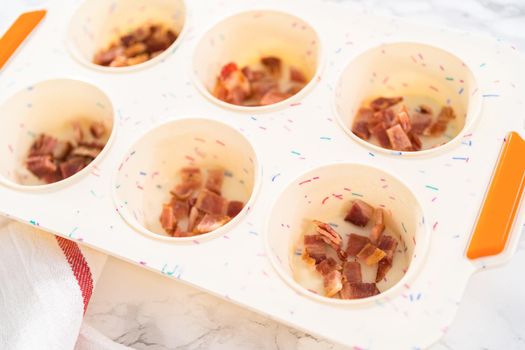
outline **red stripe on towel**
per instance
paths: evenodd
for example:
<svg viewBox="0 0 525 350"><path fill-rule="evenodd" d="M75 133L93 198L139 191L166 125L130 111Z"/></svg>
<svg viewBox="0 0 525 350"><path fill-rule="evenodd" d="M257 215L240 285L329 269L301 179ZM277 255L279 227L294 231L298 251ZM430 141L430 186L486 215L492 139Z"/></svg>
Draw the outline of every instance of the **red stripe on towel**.
<svg viewBox="0 0 525 350"><path fill-rule="evenodd" d="M74 274L82 293L84 305L84 314L85 312L92 293L93 287L93 281L91 272L89 266L77 244L74 242L58 236L55 237L66 258Z"/></svg>

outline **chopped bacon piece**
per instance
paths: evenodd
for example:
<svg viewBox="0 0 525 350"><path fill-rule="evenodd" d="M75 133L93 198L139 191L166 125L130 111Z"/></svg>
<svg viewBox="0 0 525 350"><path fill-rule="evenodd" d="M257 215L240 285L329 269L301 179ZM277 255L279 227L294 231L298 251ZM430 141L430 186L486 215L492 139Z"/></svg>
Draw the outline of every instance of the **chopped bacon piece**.
<svg viewBox="0 0 525 350"><path fill-rule="evenodd" d="M103 123L99 122L95 122L90 125L90 132L93 137L97 139L101 138L106 132L106 129Z"/></svg>
<svg viewBox="0 0 525 350"><path fill-rule="evenodd" d="M257 81L256 81L251 84L252 94L254 97L259 99L266 95L269 91L276 90L278 89L278 83L275 79L267 78L263 78Z"/></svg>
<svg viewBox="0 0 525 350"><path fill-rule="evenodd" d="M57 160L62 160L66 158L69 154L72 148L72 146L70 142L66 141L57 141L52 153L54 159Z"/></svg>
<svg viewBox="0 0 525 350"><path fill-rule="evenodd" d="M51 155L53 152L57 143L57 139L48 135L44 134L40 134L36 140L32 144L29 151L29 157L36 156L47 155Z"/></svg>
<svg viewBox="0 0 525 350"><path fill-rule="evenodd" d="M422 135L429 127L432 123L433 118L432 111L429 107L422 105L411 114L412 132L417 135Z"/></svg>
<svg viewBox="0 0 525 350"><path fill-rule="evenodd" d="M83 146L80 146L73 149L70 154L71 156L86 157L91 158L93 159L97 157L101 150L97 148L91 148Z"/></svg>
<svg viewBox="0 0 525 350"><path fill-rule="evenodd" d="M412 145L410 140L408 136L400 125L396 123L396 125L388 129L386 132L393 149L401 151L408 151L412 149Z"/></svg>
<svg viewBox="0 0 525 350"><path fill-rule="evenodd" d="M325 242L327 244L333 248L337 253L341 259L346 259L346 254L341 248L342 243L342 239L340 235L328 224L317 220L313 220L313 222L316 226L316 230L317 232Z"/></svg>
<svg viewBox="0 0 525 350"><path fill-rule="evenodd" d="M323 240L320 235L317 234L313 235L305 235L303 239L304 244L303 259L313 265L317 264L326 259L326 255L325 244Z"/></svg>
<svg viewBox="0 0 525 350"><path fill-rule="evenodd" d="M78 143L82 142L84 139L84 133L81 126L79 122L74 122L72 123L74 138L74 140Z"/></svg>
<svg viewBox="0 0 525 350"><path fill-rule="evenodd" d="M323 276L323 280L324 288L326 296L331 297L335 295L341 290L343 286L342 283L342 279L341 272L337 270L334 270L329 273L328 274Z"/></svg>
<svg viewBox="0 0 525 350"><path fill-rule="evenodd" d="M211 169L209 170L208 171L208 176L206 181L205 188L219 195L221 194L221 191L224 178L224 171L220 169Z"/></svg>
<svg viewBox="0 0 525 350"><path fill-rule="evenodd" d="M392 263L389 262L385 259L383 259L379 261L376 275L376 283L377 283L384 279L391 268L392 267Z"/></svg>
<svg viewBox="0 0 525 350"><path fill-rule="evenodd" d="M345 222L346 221L358 226L363 227L367 225L374 211L374 208L365 202L361 200L354 200L350 209L345 218Z"/></svg>
<svg viewBox="0 0 525 350"><path fill-rule="evenodd" d="M218 195L217 194L206 189L202 189L199 194L195 206L198 209L206 213L211 214L217 214L224 215L226 212L228 203L226 199Z"/></svg>
<svg viewBox="0 0 525 350"><path fill-rule="evenodd" d="M370 138L369 124L370 120L373 117L374 111L368 108L360 108L356 115L353 123L352 132L362 139L367 140Z"/></svg>
<svg viewBox="0 0 525 350"><path fill-rule="evenodd" d="M384 128L388 128L394 125L398 120L396 111L392 107L387 109L378 111L374 111L369 120L369 129L372 133L372 129L378 124L383 123Z"/></svg>
<svg viewBox="0 0 525 350"><path fill-rule="evenodd" d="M316 265L316 269L320 274L325 275L326 275L335 270L341 270L341 266L334 258L330 257L328 257Z"/></svg>
<svg viewBox="0 0 525 350"><path fill-rule="evenodd" d="M374 209L373 219L374 225L372 228L370 235L370 241L376 245L379 240L379 239L384 231L385 227L384 220L384 213L383 209L379 208Z"/></svg>
<svg viewBox="0 0 525 350"><path fill-rule="evenodd" d="M307 80L304 74L298 69L294 67L290 67L290 77L291 81L296 82L303 84L304 84L308 81Z"/></svg>
<svg viewBox="0 0 525 350"><path fill-rule="evenodd" d="M222 68L220 73L220 77L221 79L225 79L229 77L231 73L238 70L238 66L233 62L232 62L225 64Z"/></svg>
<svg viewBox="0 0 525 350"><path fill-rule="evenodd" d="M222 68L221 74L217 80L215 91L214 95L228 103L241 104L251 93L250 83L244 74L237 67L234 63L231 63Z"/></svg>
<svg viewBox="0 0 525 350"><path fill-rule="evenodd" d="M59 174L57 166L53 161L51 155L38 155L27 158L26 163L27 169L40 179L42 179L47 183L55 182L51 180L53 180L57 178Z"/></svg>
<svg viewBox="0 0 525 350"><path fill-rule="evenodd" d="M340 294L342 299L358 299L370 297L376 295L380 293L375 283L351 283L347 282L344 283Z"/></svg>
<svg viewBox="0 0 525 350"><path fill-rule="evenodd" d="M203 217L205 215L194 206L190 209L190 212L188 222L188 226L187 231L189 232L193 232L193 231L197 225L201 220Z"/></svg>
<svg viewBox="0 0 525 350"><path fill-rule="evenodd" d="M372 265L377 263L386 256L386 253L374 245L369 243L357 254L357 258L364 260L367 265Z"/></svg>
<svg viewBox="0 0 525 350"><path fill-rule="evenodd" d="M270 72L272 74L278 75L281 71L281 59L278 58L273 56L270 56L266 57L262 57L260 61Z"/></svg>
<svg viewBox="0 0 525 350"><path fill-rule="evenodd" d="M399 102L403 101L403 97L394 97L390 98L384 97L380 97L375 99L370 103L370 107L375 110L377 111L379 110L383 110L388 108L399 103Z"/></svg>
<svg viewBox="0 0 525 350"><path fill-rule="evenodd" d="M367 237L352 233L349 237L346 250L347 255L350 256L355 257L370 241Z"/></svg>
<svg viewBox="0 0 525 350"><path fill-rule="evenodd" d="M456 117L454 110L449 106L443 106L439 114L435 123L430 126L428 130L425 131L425 134L429 134L433 136L438 136L444 133L448 126L449 121L455 119Z"/></svg>
<svg viewBox="0 0 525 350"><path fill-rule="evenodd" d="M385 252L385 260L392 262L395 251L396 250L399 242L392 237L387 235L385 235L381 237L381 238L378 245L378 248Z"/></svg>
<svg viewBox="0 0 525 350"><path fill-rule="evenodd" d="M412 150L414 151L418 151L422 149L422 142L418 135L412 131L408 133L408 136L412 144Z"/></svg>
<svg viewBox="0 0 525 350"><path fill-rule="evenodd" d="M228 216L232 218L233 218L240 213L239 212L243 209L244 205L244 203L240 201L231 201L228 203L227 214Z"/></svg>
<svg viewBox="0 0 525 350"><path fill-rule="evenodd" d="M69 158L65 161L60 163L59 167L62 178L67 178L75 174L80 171L88 165L90 161L83 157L74 156L76 157L71 157Z"/></svg>
<svg viewBox="0 0 525 350"><path fill-rule="evenodd" d="M196 190L201 186L202 182L202 175L200 169L195 167L185 167L180 170L181 183L177 184L171 192L175 196L180 199L186 199L190 197L194 192Z"/></svg>
<svg viewBox="0 0 525 350"><path fill-rule="evenodd" d="M265 105L269 105L280 102L287 99L292 96L292 95L286 92L282 92L278 90L274 90L272 89L265 93L262 97L260 101L260 105L265 106Z"/></svg>
<svg viewBox="0 0 525 350"><path fill-rule="evenodd" d="M362 282L362 278L361 267L360 263L356 261L345 261L343 267L343 273L344 281L351 283L360 283Z"/></svg>
<svg viewBox="0 0 525 350"><path fill-rule="evenodd" d="M391 148L390 140L386 131L386 126L384 122L382 122L378 124L371 130L371 134L376 137L381 147L386 148Z"/></svg>
<svg viewBox="0 0 525 350"><path fill-rule="evenodd" d="M186 218L189 214L190 207L187 201L180 200L174 197L171 201L171 205L173 209L173 214L176 219L179 220Z"/></svg>
<svg viewBox="0 0 525 350"><path fill-rule="evenodd" d="M204 216L196 226L193 231L193 232L198 234L210 232L215 230L221 227L231 220L229 216L218 214L205 214Z"/></svg>
<svg viewBox="0 0 525 350"><path fill-rule="evenodd" d="M249 67L250 66L246 66L241 69L242 72L251 83L253 83L260 80L265 77L265 72L258 70L254 70Z"/></svg>
<svg viewBox="0 0 525 350"><path fill-rule="evenodd" d="M162 210L160 217L160 222L163 229L167 232L171 234L175 229L176 227L176 221L173 210L172 206L169 204L164 204Z"/></svg>
<svg viewBox="0 0 525 350"><path fill-rule="evenodd" d="M403 105L400 112L397 113L396 119L397 121L405 132L408 133L411 129L411 121L409 116L408 111L405 105Z"/></svg>

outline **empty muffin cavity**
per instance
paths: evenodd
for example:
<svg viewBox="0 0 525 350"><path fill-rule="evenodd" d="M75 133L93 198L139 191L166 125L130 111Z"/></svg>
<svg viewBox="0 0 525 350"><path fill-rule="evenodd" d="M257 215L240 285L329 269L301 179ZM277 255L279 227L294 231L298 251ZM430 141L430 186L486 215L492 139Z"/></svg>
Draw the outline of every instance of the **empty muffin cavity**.
<svg viewBox="0 0 525 350"><path fill-rule="evenodd" d="M281 105L293 98L302 95L312 84L321 64L321 54L319 38L315 30L303 20L293 15L281 12L260 10L244 12L230 17L213 26L199 42L193 57L193 67L197 86L202 93L220 105L239 110L262 110Z"/></svg>
<svg viewBox="0 0 525 350"><path fill-rule="evenodd" d="M476 81L470 69L457 57L439 48L427 45L414 43L394 43L382 45L367 51L350 62L343 72L337 84L335 102L339 122L345 131L355 139L375 149L420 154L434 150L458 138L473 124L479 113L481 100Z"/></svg>
<svg viewBox="0 0 525 350"><path fill-rule="evenodd" d="M365 300L369 300L393 293L400 284L413 278L422 262L428 246L428 240L421 207L416 198L406 186L392 175L375 168L358 164L338 163L317 168L301 176L286 187L273 206L265 234L269 257L278 272L293 288L316 299L334 303L354 303ZM352 206L361 202L383 212L382 222L384 226L380 236L374 236L377 219L371 218L365 222L350 220L348 215ZM359 266L359 283L352 281L352 287L359 289L343 297L343 287L348 278L344 277L355 262ZM336 235L327 234L321 245L322 251L315 251L313 236L323 231L336 231ZM383 274L377 269L384 269L388 257L391 267ZM326 278L339 280L341 285L327 283ZM395 241L394 249L389 252L389 245ZM336 269L335 277L328 274ZM308 252L307 246L314 248ZM377 247L382 252L374 251Z"/></svg>
<svg viewBox="0 0 525 350"><path fill-rule="evenodd" d="M259 168L253 148L242 134L223 123L207 119L180 119L165 123L149 131L136 142L128 153L119 167L115 178L114 193L119 212L128 223L139 231L156 238L191 241L214 237L225 232L246 213L253 199L259 178Z"/></svg>
<svg viewBox="0 0 525 350"><path fill-rule="evenodd" d="M152 64L166 56L178 43L185 27L186 13L185 5L183 0L154 0L150 1L138 0L118 0L114 1L90 0L83 3L77 10L71 20L68 33L68 46L73 56L78 60L89 67L109 71L120 72L127 71Z"/></svg>
<svg viewBox="0 0 525 350"><path fill-rule="evenodd" d="M88 171L107 149L114 133L114 117L112 104L107 96L95 86L81 81L66 79L58 79L40 82L20 91L4 102L0 108L0 114L2 141L5 145L0 151L0 181L20 189L41 189L64 183Z"/></svg>

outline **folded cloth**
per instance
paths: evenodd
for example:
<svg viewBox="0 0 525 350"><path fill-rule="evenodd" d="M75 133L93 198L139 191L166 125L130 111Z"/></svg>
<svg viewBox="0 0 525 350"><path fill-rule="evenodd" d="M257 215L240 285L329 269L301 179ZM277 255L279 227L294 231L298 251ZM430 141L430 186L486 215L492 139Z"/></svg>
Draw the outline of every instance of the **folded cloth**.
<svg viewBox="0 0 525 350"><path fill-rule="evenodd" d="M85 247L80 246L74 242L42 231L32 226L0 218L0 349L18 350L33 349L73 349L80 350L103 349L130 349L113 342L87 325L82 325L82 320L96 282L100 275L107 259L106 255Z"/></svg>

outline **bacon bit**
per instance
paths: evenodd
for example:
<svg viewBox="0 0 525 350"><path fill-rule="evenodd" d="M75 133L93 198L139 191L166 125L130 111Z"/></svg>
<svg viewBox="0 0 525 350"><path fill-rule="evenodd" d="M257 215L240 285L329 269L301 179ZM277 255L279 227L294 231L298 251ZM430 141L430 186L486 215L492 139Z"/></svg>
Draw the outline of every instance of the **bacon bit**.
<svg viewBox="0 0 525 350"><path fill-rule="evenodd" d="M411 130L411 122L408 111L405 105L402 105L400 113L399 111L396 117L403 130L407 133Z"/></svg>
<svg viewBox="0 0 525 350"><path fill-rule="evenodd" d="M187 231L192 232L201 220L203 218L204 214L198 210L194 205L190 210L190 212L188 222L188 226Z"/></svg>
<svg viewBox="0 0 525 350"><path fill-rule="evenodd" d="M386 130L386 132L393 149L401 151L408 151L412 150L412 145L410 140L408 136L400 125L396 123L396 125Z"/></svg>
<svg viewBox="0 0 525 350"><path fill-rule="evenodd" d="M238 70L238 66L233 62L230 62L222 67L220 74L221 79L225 79L229 77L233 72Z"/></svg>
<svg viewBox="0 0 525 350"><path fill-rule="evenodd" d="M281 59L273 56L270 56L266 57L262 57L260 60L263 65L269 70L271 74L278 75L281 73L281 65L282 67Z"/></svg>
<svg viewBox="0 0 525 350"><path fill-rule="evenodd" d="M159 220L163 229L170 234L172 234L176 227L176 221L173 210L172 206L169 204L164 204L162 210Z"/></svg>
<svg viewBox="0 0 525 350"><path fill-rule="evenodd" d="M218 214L225 215L227 208L227 203L226 199L218 195L217 194L206 189L203 189L199 194L196 201L195 206L198 209L206 213L211 214Z"/></svg>
<svg viewBox="0 0 525 350"><path fill-rule="evenodd" d="M238 215L241 210L243 209L244 205L244 203L240 201L231 201L228 203L227 214L228 216L232 218L233 218Z"/></svg>
<svg viewBox="0 0 525 350"><path fill-rule="evenodd" d="M371 130L371 134L376 137L381 147L386 148L391 148L391 144L388 136L386 130L386 126L384 122L378 124Z"/></svg>
<svg viewBox="0 0 525 350"><path fill-rule="evenodd" d="M298 69L294 67L290 67L290 78L292 81L304 84L308 81L307 80L304 74Z"/></svg>
<svg viewBox="0 0 525 350"><path fill-rule="evenodd" d="M386 109L403 101L403 97L394 97L390 98L384 97L380 97L375 99L370 103L371 108L377 111Z"/></svg>
<svg viewBox="0 0 525 350"><path fill-rule="evenodd" d="M92 123L89 129L92 136L97 139L101 138L106 132L106 128L104 124L100 122L94 122L96 123Z"/></svg>
<svg viewBox="0 0 525 350"><path fill-rule="evenodd" d="M384 213L383 209L379 208L376 208L373 215L373 219L374 225L372 228L370 235L370 241L375 244L379 241L379 239L384 231L385 230L384 219Z"/></svg>
<svg viewBox="0 0 525 350"><path fill-rule="evenodd" d="M316 270L323 275L326 275L330 273L335 270L341 270L341 266L336 260L331 257L328 257L316 265Z"/></svg>
<svg viewBox="0 0 525 350"><path fill-rule="evenodd" d="M287 99L292 96L292 94L285 92L281 92L277 90L271 90L264 94L260 101L260 105L264 106L267 105L276 104L274 103L280 102Z"/></svg>
<svg viewBox="0 0 525 350"><path fill-rule="evenodd" d="M189 203L187 201L183 201L176 198L172 198L171 203L172 208L174 217L178 220L181 220L187 217L188 217L189 213L190 207Z"/></svg>
<svg viewBox="0 0 525 350"><path fill-rule="evenodd" d="M351 283L360 283L362 282L362 278L361 267L360 263L356 261L345 261L343 267L343 277L344 281Z"/></svg>
<svg viewBox="0 0 525 350"><path fill-rule="evenodd" d="M326 259L325 243L324 242L320 235L316 234L314 235L305 235L303 239L304 244L304 248L302 257L308 264L313 265L317 264Z"/></svg>
<svg viewBox="0 0 525 350"><path fill-rule="evenodd" d="M350 209L345 218L345 221L349 222L357 226L363 227L367 225L372 215L374 210L372 206L361 200L354 200Z"/></svg>
<svg viewBox="0 0 525 350"><path fill-rule="evenodd" d="M212 170L208 170L208 176L206 181L205 188L219 195L221 194L221 189L223 184L224 176L224 171L221 169L210 169Z"/></svg>
<svg viewBox="0 0 525 350"><path fill-rule="evenodd" d="M342 299L358 299L370 297L376 295L380 293L375 283L350 283L346 282L348 283L344 283L340 294Z"/></svg>
<svg viewBox="0 0 525 350"><path fill-rule="evenodd" d="M67 178L75 174L81 170L88 165L90 161L85 158L81 157L72 157L67 160L63 162L61 162L59 166L62 179L63 178Z"/></svg>
<svg viewBox="0 0 525 350"><path fill-rule="evenodd" d="M360 108L356 115L353 123L352 132L362 139L367 140L370 138L369 123L374 114L373 110L369 108Z"/></svg>
<svg viewBox="0 0 525 350"><path fill-rule="evenodd" d="M323 280L324 288L326 296L331 297L337 294L341 290L343 286L341 281L342 277L340 271L336 270L334 270L328 274L323 276Z"/></svg>
<svg viewBox="0 0 525 350"><path fill-rule="evenodd" d="M377 283L384 279L391 268L392 267L392 263L389 262L385 259L383 259L379 261L376 275L376 283Z"/></svg>
<svg viewBox="0 0 525 350"><path fill-rule="evenodd" d="M352 233L349 237L346 250L347 255L352 257L357 256L357 255L370 241L367 237Z"/></svg>
<svg viewBox="0 0 525 350"><path fill-rule="evenodd" d="M217 229L221 227L230 221L230 217L225 215L217 214L205 214L201 221L197 225L193 230L194 233L200 234L210 232Z"/></svg>
<svg viewBox="0 0 525 350"><path fill-rule="evenodd" d="M332 247L343 261L346 257L346 253L341 249L342 239L340 235L328 224L317 220L313 220L314 225L316 225L316 230L325 243Z"/></svg>
<svg viewBox="0 0 525 350"><path fill-rule="evenodd" d="M446 131L449 121L455 119L456 117L454 110L449 106L444 106L441 110L437 118L437 120L434 124L430 126L430 128L425 131L425 134L428 134L432 136L438 136L442 134Z"/></svg>
<svg viewBox="0 0 525 350"><path fill-rule="evenodd" d="M386 256L386 253L374 245L369 243L357 254L357 258L364 260L367 265L373 265L377 263Z"/></svg>
<svg viewBox="0 0 525 350"><path fill-rule="evenodd" d="M385 256L384 260L389 261L387 262L392 263L395 251L396 251L398 244L397 240L396 240L392 237L387 235L383 235L385 236L382 236L380 242L379 240L378 248L385 252Z"/></svg>

